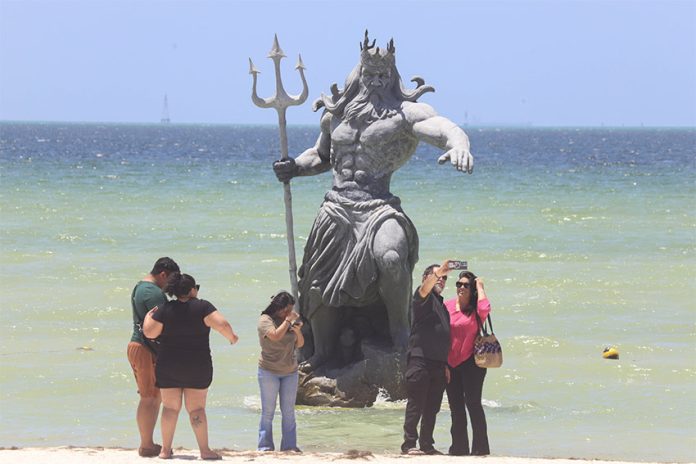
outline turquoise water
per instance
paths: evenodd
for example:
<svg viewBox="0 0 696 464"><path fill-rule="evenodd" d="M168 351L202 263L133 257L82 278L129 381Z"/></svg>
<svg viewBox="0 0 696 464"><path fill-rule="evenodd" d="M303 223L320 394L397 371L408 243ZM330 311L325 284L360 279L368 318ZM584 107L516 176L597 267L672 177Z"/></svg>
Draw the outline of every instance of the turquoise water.
<svg viewBox="0 0 696 464"><path fill-rule="evenodd" d="M696 461L696 149L696 129L510 129L468 128L477 165L471 177L435 163L438 152L425 145L394 177L392 187L420 233L420 260L415 271L448 257L468 260L471 268L485 279L498 335L504 346L505 366L489 370L483 390L493 454L668 461ZM134 419L137 394L125 353L130 334L130 290L158 256L170 255L202 284L201 294L224 312L242 339L232 348L217 334L210 335L216 372L209 396L211 444L215 447L254 449L259 412L255 367L258 350L254 323L271 293L289 286L282 189L269 168L278 151L275 127L40 124L0 123L0 280L4 289L0 341L0 446L98 445L136 447L138 442ZM299 408L299 446L312 451L360 449L395 452L400 445L404 403L381 400L375 407L362 410ZM293 181L296 238L299 255L331 176L327 174ZM290 128L291 154L314 143L315 127ZM436 428L436 447L445 451L449 444L449 414L445 403ZM185 417L181 419L174 445L196 446ZM603 348L615 344L622 355L615 361L601 359Z"/></svg>

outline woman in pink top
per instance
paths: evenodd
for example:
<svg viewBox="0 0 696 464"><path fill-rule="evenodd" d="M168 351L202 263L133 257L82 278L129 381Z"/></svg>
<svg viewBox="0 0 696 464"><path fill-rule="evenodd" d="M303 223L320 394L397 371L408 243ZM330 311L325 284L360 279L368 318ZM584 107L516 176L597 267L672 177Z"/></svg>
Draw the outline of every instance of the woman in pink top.
<svg viewBox="0 0 696 464"><path fill-rule="evenodd" d="M480 321L484 322L490 312L490 303L486 296L482 280L469 271L462 271L456 284L457 298L446 301L445 305L450 314L451 342L448 358L450 381L447 385L446 390L451 413L452 423L451 428L452 444L449 450L449 455L490 455L485 414L481 403L483 383L487 370L476 365L473 357L474 341L478 333L477 314ZM470 452L468 439L466 410L468 410L472 426L473 438Z"/></svg>

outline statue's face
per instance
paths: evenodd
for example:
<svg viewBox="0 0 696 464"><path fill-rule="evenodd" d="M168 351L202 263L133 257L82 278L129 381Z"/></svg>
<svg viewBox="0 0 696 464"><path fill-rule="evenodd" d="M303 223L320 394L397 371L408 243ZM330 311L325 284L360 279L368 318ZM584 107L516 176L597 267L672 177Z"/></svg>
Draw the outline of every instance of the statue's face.
<svg viewBox="0 0 696 464"><path fill-rule="evenodd" d="M361 77L360 75L361 82L364 86L371 90L388 88L392 78L391 70L387 68L381 68L364 66L361 71Z"/></svg>

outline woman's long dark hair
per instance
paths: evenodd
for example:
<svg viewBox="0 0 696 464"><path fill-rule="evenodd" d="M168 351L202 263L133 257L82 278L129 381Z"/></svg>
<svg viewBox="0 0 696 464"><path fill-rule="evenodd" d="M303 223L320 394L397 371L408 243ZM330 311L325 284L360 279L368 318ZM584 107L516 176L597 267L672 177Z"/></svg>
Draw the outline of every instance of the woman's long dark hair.
<svg viewBox="0 0 696 464"><path fill-rule="evenodd" d="M477 307L478 298L478 294L475 281L477 276L473 273L469 271L462 271L459 275L458 280L465 278L467 279L469 284L470 296L469 301L465 307L461 309L463 313L469 315L475 311Z"/></svg>
<svg viewBox="0 0 696 464"><path fill-rule="evenodd" d="M191 289L195 287L196 283L195 279L191 276L187 274L182 274L178 272L173 272L169 277L164 291L170 296L176 296L177 298L186 297L190 293Z"/></svg>
<svg viewBox="0 0 696 464"><path fill-rule="evenodd" d="M295 299L289 292L282 290L272 297L271 298L271 302L261 314L265 314L275 318L277 312L285 308L289 305L295 305Z"/></svg>

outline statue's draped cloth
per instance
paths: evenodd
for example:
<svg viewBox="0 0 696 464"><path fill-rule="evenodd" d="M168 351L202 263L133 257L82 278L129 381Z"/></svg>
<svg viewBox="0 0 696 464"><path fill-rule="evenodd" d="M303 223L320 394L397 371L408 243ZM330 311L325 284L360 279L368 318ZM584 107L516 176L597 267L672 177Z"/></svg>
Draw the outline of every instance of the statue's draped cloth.
<svg viewBox="0 0 696 464"><path fill-rule="evenodd" d="M315 220L305 247L303 262L299 272L300 308L304 317L311 318L315 311L321 306L339 307L344 306L364 306L377 300L378 295L377 280L378 267L374 257L373 245L376 234L382 224L389 219L395 219L404 230L408 244L408 272L412 273L418 258L418 236L414 225L401 208L400 199L394 195L388 198L357 202L345 198L335 191L328 191Z"/></svg>

